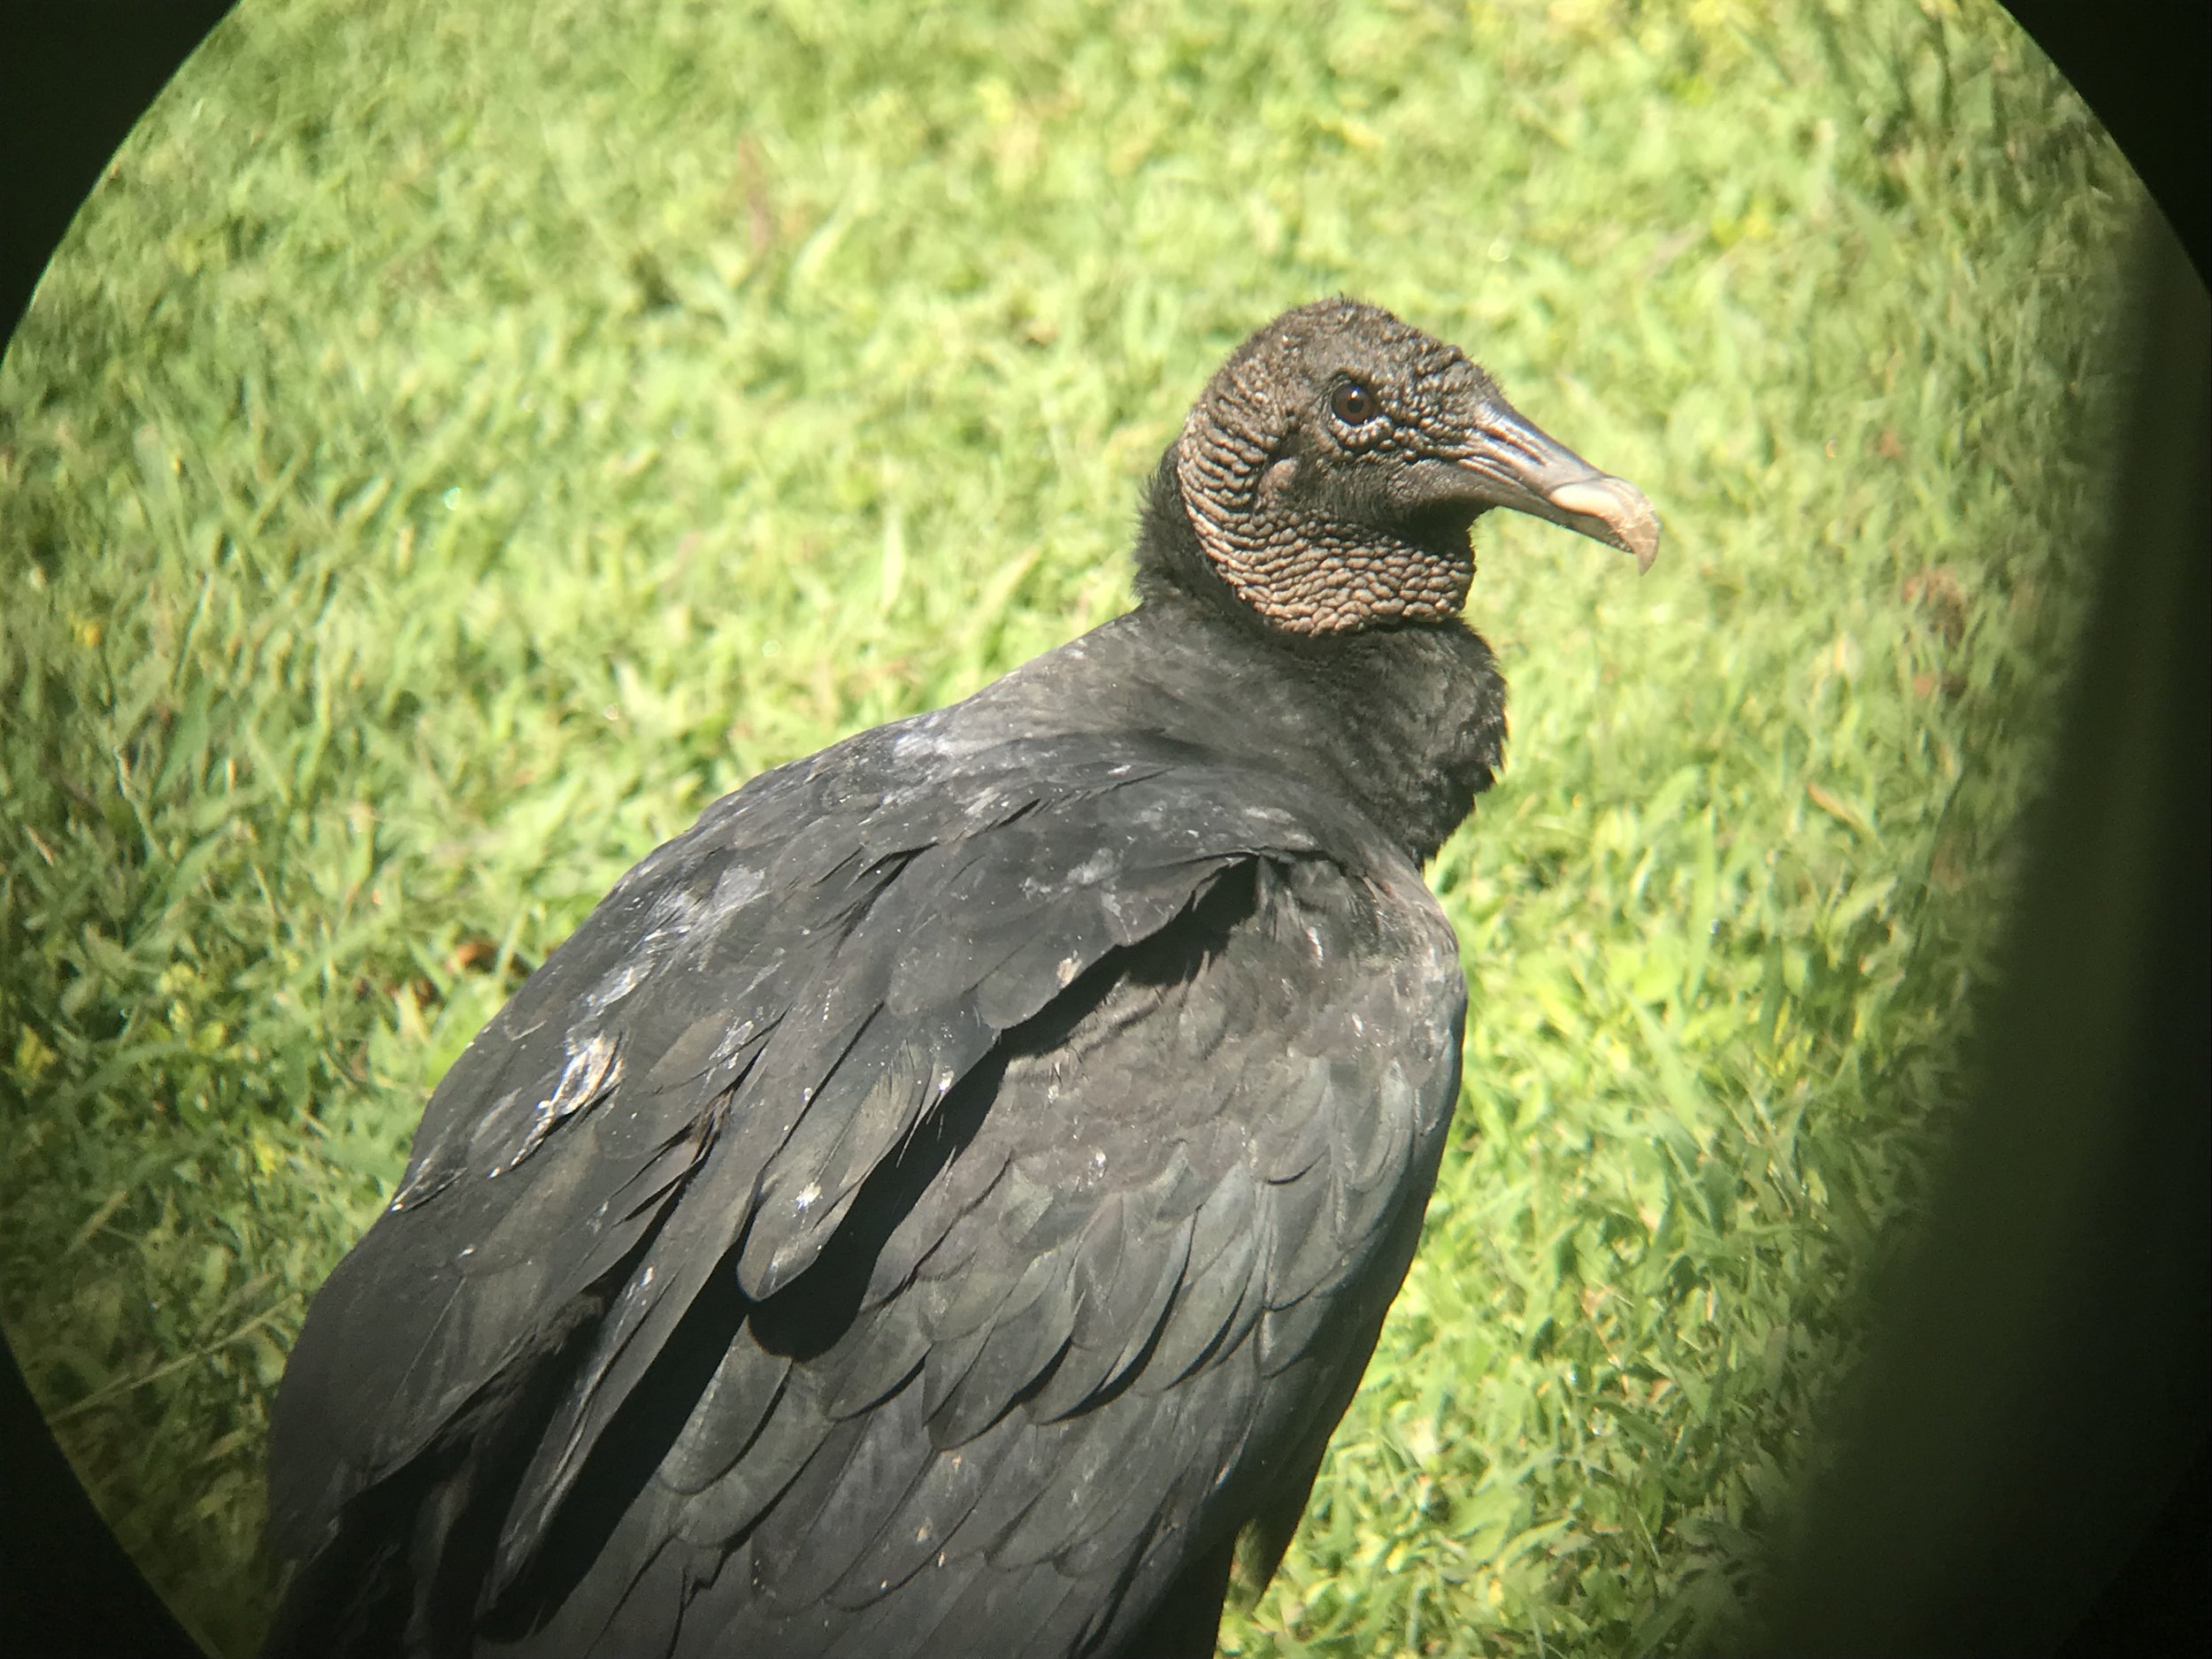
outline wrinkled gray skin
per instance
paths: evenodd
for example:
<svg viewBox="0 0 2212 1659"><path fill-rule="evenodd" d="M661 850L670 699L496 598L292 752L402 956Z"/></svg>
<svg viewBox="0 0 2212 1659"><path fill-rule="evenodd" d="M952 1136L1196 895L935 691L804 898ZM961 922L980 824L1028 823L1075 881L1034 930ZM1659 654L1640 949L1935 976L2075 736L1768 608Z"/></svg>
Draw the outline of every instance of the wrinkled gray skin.
<svg viewBox="0 0 2212 1659"><path fill-rule="evenodd" d="M1241 347L1207 389L1156 476L1139 539L1140 607L950 708L875 730L752 780L634 869L478 1036L432 1096L397 1196L315 1299L280 1394L271 1456L271 1544L299 1563L268 1655L926 1656L1208 1655L1239 1533L1271 1572L1409 1261L1455 1099L1466 987L1453 937L1419 873L1500 762L1504 690L1487 648L1457 617L1472 573L1468 526L1495 503L1535 511L1648 559L1657 536L1647 503L1531 428L1460 354L1373 309L1339 300L1286 313Z"/></svg>

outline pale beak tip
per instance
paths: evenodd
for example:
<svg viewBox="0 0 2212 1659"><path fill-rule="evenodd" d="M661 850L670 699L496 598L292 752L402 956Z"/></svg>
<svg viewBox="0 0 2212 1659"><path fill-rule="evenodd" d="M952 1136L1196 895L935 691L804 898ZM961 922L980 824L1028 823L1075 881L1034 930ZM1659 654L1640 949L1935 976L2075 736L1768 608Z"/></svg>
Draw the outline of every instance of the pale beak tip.
<svg viewBox="0 0 2212 1659"><path fill-rule="evenodd" d="M1547 499L1554 508L1595 521L1605 527L1603 539L1635 557L1640 575L1649 571L1657 556L1661 537L1661 524L1647 496L1626 480L1606 474L1566 482L1552 491Z"/></svg>

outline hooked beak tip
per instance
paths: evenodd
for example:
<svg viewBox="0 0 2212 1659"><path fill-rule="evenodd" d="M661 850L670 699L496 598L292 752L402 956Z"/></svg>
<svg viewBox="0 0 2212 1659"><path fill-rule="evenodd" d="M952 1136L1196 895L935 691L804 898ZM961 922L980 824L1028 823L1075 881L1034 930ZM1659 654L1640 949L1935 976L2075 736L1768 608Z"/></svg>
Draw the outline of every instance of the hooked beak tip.
<svg viewBox="0 0 2212 1659"><path fill-rule="evenodd" d="M1562 483L1545 497L1551 507L1578 518L1594 521L1586 532L1634 556L1640 573L1647 572L1655 559L1661 538L1661 523L1648 499L1632 485L1619 478L1601 474Z"/></svg>

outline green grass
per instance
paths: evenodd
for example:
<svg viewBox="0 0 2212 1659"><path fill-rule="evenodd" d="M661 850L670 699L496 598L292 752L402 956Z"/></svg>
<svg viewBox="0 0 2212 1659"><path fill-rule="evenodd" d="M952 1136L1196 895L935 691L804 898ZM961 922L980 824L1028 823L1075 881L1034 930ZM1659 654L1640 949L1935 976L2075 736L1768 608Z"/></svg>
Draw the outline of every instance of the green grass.
<svg viewBox="0 0 2212 1659"><path fill-rule="evenodd" d="M1233 1655L1630 1655L1722 1640L1865 1323L1852 1286L1916 1211L2006 890L2013 819L2039 764L2096 505L2106 323L2138 185L2055 73L1990 4L1258 4L1174 0L975 9L929 4L523 5L246 0L142 123L59 254L0 373L0 1312L57 1432L127 1546L214 1652L250 1650L273 1586L254 1549L266 1410L305 1297L388 1194L426 1089L499 1001L628 864L744 777L863 726L950 699L1124 607L1137 488L1221 353L1282 305L1348 288L1466 345L1539 423L1654 496L1670 540L1649 579L1540 523L1486 521L1471 608L1515 685L1508 772L1433 868L1473 979L1465 1099L1421 1255L1276 1587L1223 1631Z"/></svg>

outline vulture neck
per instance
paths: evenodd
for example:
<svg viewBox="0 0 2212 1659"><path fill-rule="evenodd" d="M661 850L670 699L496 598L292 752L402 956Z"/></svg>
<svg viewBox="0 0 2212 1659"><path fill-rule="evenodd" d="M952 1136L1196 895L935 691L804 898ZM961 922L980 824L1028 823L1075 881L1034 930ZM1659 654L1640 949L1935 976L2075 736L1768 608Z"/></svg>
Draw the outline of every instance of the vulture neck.
<svg viewBox="0 0 2212 1659"><path fill-rule="evenodd" d="M1154 654L1164 667L1155 689L1198 694L1184 719L1152 722L1204 748L1333 785L1417 862L1425 862L1472 810L1475 796L1488 787L1502 757L1505 686L1488 646L1464 622L1421 623L1327 636L1294 636L1271 626L1235 597L1201 550L1175 479L1171 455L1154 479L1136 549L1139 609L1113 626L1130 631L1136 662Z"/></svg>

